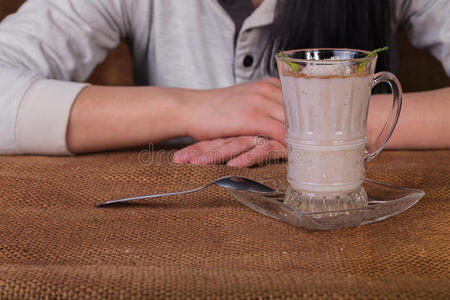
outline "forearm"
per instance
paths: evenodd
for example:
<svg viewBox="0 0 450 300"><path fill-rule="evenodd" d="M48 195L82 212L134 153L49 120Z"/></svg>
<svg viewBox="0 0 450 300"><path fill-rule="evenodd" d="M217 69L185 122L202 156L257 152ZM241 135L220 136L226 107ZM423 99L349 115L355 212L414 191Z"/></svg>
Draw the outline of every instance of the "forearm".
<svg viewBox="0 0 450 300"><path fill-rule="evenodd" d="M392 149L425 149L450 148L450 87L431 91L411 93L405 93L403 96L403 104L399 120L396 128L386 147ZM386 120L386 116L392 106L392 95L373 95L370 104L367 133L368 137L368 143L371 144L380 132Z"/></svg>
<svg viewBox="0 0 450 300"><path fill-rule="evenodd" d="M161 141L167 139L186 135L184 100L188 97L194 97L195 91L182 89L151 87L106 87L92 86L84 89L77 98L72 108L70 116L67 134L67 141L68 149L73 153L79 153L138 146L143 144Z"/></svg>
<svg viewBox="0 0 450 300"><path fill-rule="evenodd" d="M136 146L181 136L190 136L199 141L218 138L248 135L263 135L282 142L285 134L284 119L279 79L267 78L263 80L218 89L204 90L197 90L173 88L147 87L87 87L78 96L74 104L70 115L67 136L68 149L73 153L90 152Z"/></svg>

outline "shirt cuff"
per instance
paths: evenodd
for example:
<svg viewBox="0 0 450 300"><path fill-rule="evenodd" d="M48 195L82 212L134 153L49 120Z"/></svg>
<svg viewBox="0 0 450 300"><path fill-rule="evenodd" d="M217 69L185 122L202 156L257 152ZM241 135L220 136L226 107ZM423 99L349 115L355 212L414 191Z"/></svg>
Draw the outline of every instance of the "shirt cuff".
<svg viewBox="0 0 450 300"><path fill-rule="evenodd" d="M17 117L16 126L16 144L19 153L24 154L65 155L71 155L67 147L66 140L66 134L71 108L80 91L89 84L42 79L33 83L25 94L20 105Z"/></svg>

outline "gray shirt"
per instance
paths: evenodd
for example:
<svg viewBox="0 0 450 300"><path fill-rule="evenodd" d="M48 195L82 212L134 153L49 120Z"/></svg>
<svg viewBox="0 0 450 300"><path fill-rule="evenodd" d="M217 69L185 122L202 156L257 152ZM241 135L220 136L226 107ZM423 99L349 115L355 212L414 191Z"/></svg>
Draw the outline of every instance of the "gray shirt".
<svg viewBox="0 0 450 300"><path fill-rule="evenodd" d="M217 0L28 0L17 13L9 16L0 25L0 153L5 154L68 154L65 137L68 120L73 102L85 84L83 83L92 71L122 39L128 42L133 53L134 77L137 85L148 85L205 89L224 87L265 77L264 67L254 64L260 57L273 19L276 0L266 0L244 21L235 41L235 24ZM407 29L412 42L417 47L427 49L444 64L446 72L450 75L450 2L446 0L394 0L392 26L394 33L401 27Z"/></svg>

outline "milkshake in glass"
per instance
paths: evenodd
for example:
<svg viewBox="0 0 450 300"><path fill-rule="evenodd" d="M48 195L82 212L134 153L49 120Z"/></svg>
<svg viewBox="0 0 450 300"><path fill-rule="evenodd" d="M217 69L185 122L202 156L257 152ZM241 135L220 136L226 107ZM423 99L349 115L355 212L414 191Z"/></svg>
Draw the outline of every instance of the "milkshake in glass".
<svg viewBox="0 0 450 300"><path fill-rule="evenodd" d="M288 167L287 178L289 186L285 199L285 204L304 213L317 212L324 212L363 207L367 205L367 195L362 186L364 171L364 162L378 154L391 134L397 120L401 104L401 88L394 75L387 72L377 74L375 81L373 76L377 56L367 58L368 52L343 49L312 49L310 50L289 51L277 56L278 66L282 87L286 118L288 157ZM366 126L369 100L372 87L379 82L386 82L392 86L395 100L393 109L387 125L371 149L366 152Z"/></svg>

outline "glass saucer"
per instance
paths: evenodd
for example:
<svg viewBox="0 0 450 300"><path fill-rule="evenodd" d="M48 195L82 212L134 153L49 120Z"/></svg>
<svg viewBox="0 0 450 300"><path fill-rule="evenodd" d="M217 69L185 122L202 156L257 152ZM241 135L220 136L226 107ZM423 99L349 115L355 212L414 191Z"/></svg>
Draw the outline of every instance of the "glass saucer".
<svg viewBox="0 0 450 300"><path fill-rule="evenodd" d="M260 193L227 189L227 191L243 204L255 211L264 215L297 227L302 227L313 230L328 230L346 227L352 227L360 225L364 225L383 220L400 213L408 209L420 200L425 195L424 191L412 189L392 186L374 181L369 179L365 179L363 184L368 196L368 204L364 207L345 210L333 211L327 211L311 213L303 213L286 206L283 202L284 198L284 194L288 186L285 175L257 181L273 188L276 192L264 194Z"/></svg>

